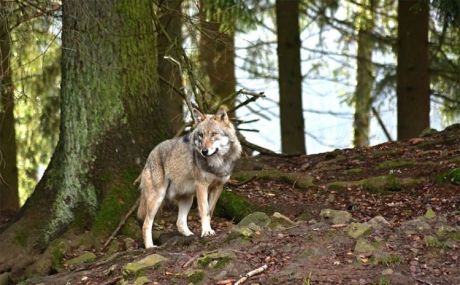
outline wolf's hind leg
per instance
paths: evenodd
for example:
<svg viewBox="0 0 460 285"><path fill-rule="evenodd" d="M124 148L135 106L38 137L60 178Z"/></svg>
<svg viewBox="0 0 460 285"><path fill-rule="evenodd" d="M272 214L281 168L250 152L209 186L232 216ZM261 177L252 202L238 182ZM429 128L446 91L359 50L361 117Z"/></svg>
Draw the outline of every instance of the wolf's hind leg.
<svg viewBox="0 0 460 285"><path fill-rule="evenodd" d="M187 222L187 217L193 203L193 196L188 196L190 197L185 197L178 200L177 205L178 203L178 215L177 222L176 224L179 232L185 236L189 236L194 234L192 233L188 227Z"/></svg>
<svg viewBox="0 0 460 285"><path fill-rule="evenodd" d="M155 247L153 243L152 234L152 229L155 217L162 202L163 202L167 189L167 185L162 185L161 187L155 188L149 194L147 198L146 196L147 202L147 211L143 225L142 229L145 248L151 248Z"/></svg>

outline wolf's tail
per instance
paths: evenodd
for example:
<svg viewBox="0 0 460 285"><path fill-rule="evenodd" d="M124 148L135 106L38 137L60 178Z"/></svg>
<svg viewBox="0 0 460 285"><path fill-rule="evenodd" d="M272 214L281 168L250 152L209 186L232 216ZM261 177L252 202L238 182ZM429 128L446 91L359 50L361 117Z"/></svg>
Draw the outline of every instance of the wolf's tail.
<svg viewBox="0 0 460 285"><path fill-rule="evenodd" d="M146 200L144 196L144 184L142 172L141 174L135 181L135 183L140 182L139 185L139 187L141 194L139 206L137 212L137 217L139 220L143 220L145 218L147 209Z"/></svg>

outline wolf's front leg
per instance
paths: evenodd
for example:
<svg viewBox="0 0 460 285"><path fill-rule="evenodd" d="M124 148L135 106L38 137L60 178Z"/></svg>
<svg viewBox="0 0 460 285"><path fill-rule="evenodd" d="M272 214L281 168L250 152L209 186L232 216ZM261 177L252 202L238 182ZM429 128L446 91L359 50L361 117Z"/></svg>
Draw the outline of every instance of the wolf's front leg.
<svg viewBox="0 0 460 285"><path fill-rule="evenodd" d="M199 213L201 220L202 230L201 237L210 236L215 235L215 231L211 228L211 223L210 225L211 219L209 206L208 199L208 186L210 185L202 184L197 184L196 187L197 202L198 206Z"/></svg>
<svg viewBox="0 0 460 285"><path fill-rule="evenodd" d="M190 230L187 223L187 217L191 207L193 203L193 196L189 196L178 200L178 215L177 222L176 224L179 232L185 236L189 236L194 234Z"/></svg>
<svg viewBox="0 0 460 285"><path fill-rule="evenodd" d="M210 217L212 217L218 200L223 190L223 183L221 182L217 182L214 184L210 185L209 190L209 201Z"/></svg>

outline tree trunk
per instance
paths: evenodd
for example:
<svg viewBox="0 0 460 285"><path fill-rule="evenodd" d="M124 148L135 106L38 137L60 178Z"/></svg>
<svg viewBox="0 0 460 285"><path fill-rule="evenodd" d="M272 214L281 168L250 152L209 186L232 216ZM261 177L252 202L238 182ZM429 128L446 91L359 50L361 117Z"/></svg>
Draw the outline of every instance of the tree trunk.
<svg viewBox="0 0 460 285"><path fill-rule="evenodd" d="M11 52L10 54L11 42L10 33L8 23L8 12L6 8L6 4L2 1L0 4L0 91L0 198L0 210L15 211L19 210L18 181L17 158L17 150L15 130L14 105L14 88L12 82L12 78L10 66L10 62Z"/></svg>
<svg viewBox="0 0 460 285"><path fill-rule="evenodd" d="M374 79L374 67L372 61L372 56L374 45L373 39L371 35L375 26L374 19L375 7L377 1L373 0L366 0L362 3L367 6L370 5L369 9L364 8L360 20L358 34L357 68L357 84L354 95L355 110L354 117L354 146L369 146L369 132L370 114L372 102L371 96Z"/></svg>
<svg viewBox="0 0 460 285"><path fill-rule="evenodd" d="M278 47L277 51L278 55L279 81L280 97L280 111L282 152L289 154L300 154L306 152L302 100L302 81L301 68L299 20L299 0L276 0L276 18L278 43Z"/></svg>
<svg viewBox="0 0 460 285"><path fill-rule="evenodd" d="M171 0L169 1L160 1L160 5L158 13L159 22L162 27L159 31L158 36L158 73L161 78L160 83L160 94L162 94L162 100L166 123L170 124L172 129L176 132L181 128L183 123L182 110L182 100L180 96L176 91L182 88L182 77L179 67L170 61L164 58L164 56L171 56L179 61L181 55L178 51L182 44L182 33L181 8L182 0Z"/></svg>
<svg viewBox="0 0 460 285"><path fill-rule="evenodd" d="M36 260L36 255L48 246L51 241L69 229L90 229L96 242L103 242L102 237L110 233L138 196L138 192L132 184L139 173L150 150L156 143L172 134L164 122L158 91L157 55L152 2L148 0L102 0L96 1L68 0L63 2L61 107L61 120L59 142L49 165L32 196L25 205L17 221L0 234L0 272L12 269L13 275Z"/></svg>
<svg viewBox="0 0 460 285"><path fill-rule="evenodd" d="M199 44L199 59L205 75L208 80L212 92L217 98L213 102L217 106L227 97L235 93L236 84L235 69L235 52L234 31L221 31L221 25L219 22L206 20L204 13L201 10L200 22L201 30ZM235 99L229 101L226 105L230 108L235 105ZM203 10L206 7L201 6Z"/></svg>
<svg viewBox="0 0 460 285"><path fill-rule="evenodd" d="M419 136L422 131L430 126L430 122L429 117L430 107L429 86L428 36L429 6L428 1L410 0L399 0L398 5L398 55L397 78L397 121L398 139L401 140Z"/></svg>

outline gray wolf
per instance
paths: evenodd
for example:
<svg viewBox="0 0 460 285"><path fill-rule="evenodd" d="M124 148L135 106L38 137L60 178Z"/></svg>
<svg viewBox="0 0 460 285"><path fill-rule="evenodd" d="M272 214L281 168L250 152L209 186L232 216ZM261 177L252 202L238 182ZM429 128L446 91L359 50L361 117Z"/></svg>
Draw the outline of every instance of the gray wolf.
<svg viewBox="0 0 460 285"><path fill-rule="evenodd" d="M179 232L186 236L193 235L187 224L187 217L192 205L194 196L196 195L199 215L201 220L201 237L215 235L215 231L211 227L211 218L218 199L222 192L224 183L228 181L236 160L241 156L241 145L237 138L235 129L224 109L222 107L215 115L203 114L195 109L193 111L197 124L193 131L182 137L167 140L157 145L150 153L140 177L140 183L141 197L137 215L139 219L143 221L142 231L145 248L154 248L152 237L152 228L155 216L165 197L177 203L178 209L177 227Z"/></svg>

